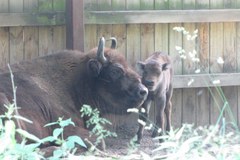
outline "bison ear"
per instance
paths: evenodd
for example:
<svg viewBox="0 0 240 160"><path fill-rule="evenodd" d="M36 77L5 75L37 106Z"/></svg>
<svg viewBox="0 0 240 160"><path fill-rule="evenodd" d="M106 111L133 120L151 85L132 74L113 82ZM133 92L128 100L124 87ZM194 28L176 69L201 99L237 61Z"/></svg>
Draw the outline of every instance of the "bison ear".
<svg viewBox="0 0 240 160"><path fill-rule="evenodd" d="M100 73L102 66L102 64L98 61L94 59L92 59L88 61L88 71L90 74L91 75L94 77L97 77Z"/></svg>
<svg viewBox="0 0 240 160"><path fill-rule="evenodd" d="M141 61L138 61L137 64L137 69L141 71L143 71L145 67L145 63Z"/></svg>
<svg viewBox="0 0 240 160"><path fill-rule="evenodd" d="M169 63L165 63L162 65L162 69L163 71L171 68L171 64Z"/></svg>

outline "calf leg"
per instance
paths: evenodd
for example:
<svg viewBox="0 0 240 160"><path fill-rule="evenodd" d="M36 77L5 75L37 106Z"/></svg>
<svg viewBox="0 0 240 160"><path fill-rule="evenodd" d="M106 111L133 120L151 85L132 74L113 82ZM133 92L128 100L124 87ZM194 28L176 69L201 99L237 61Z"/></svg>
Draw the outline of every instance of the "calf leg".
<svg viewBox="0 0 240 160"><path fill-rule="evenodd" d="M146 100L142 106L140 110L139 117L139 119L145 122L147 122L147 121L149 117L149 111L151 106L151 102L150 100ZM143 125L139 123L139 128L137 132L137 142L139 145L142 138L144 129L144 126ZM144 113L141 112L142 108L146 110L145 111Z"/></svg>
<svg viewBox="0 0 240 160"><path fill-rule="evenodd" d="M164 112L166 104L166 96L162 96L157 99L156 100L156 107L157 111L156 122L156 127L154 127L154 130L152 134L152 137L155 137L159 135L163 135L162 134L164 131ZM161 130L160 134L159 132L158 134L160 128Z"/></svg>
<svg viewBox="0 0 240 160"><path fill-rule="evenodd" d="M169 132L171 128L171 120L172 108L172 104L171 99L173 91L172 86L171 84L169 91L167 93L166 98L166 102L167 104L165 109L166 119L166 131L167 131Z"/></svg>
<svg viewBox="0 0 240 160"><path fill-rule="evenodd" d="M165 109L166 119L166 131L168 131L169 132L171 128L171 117L172 105L171 101L169 101Z"/></svg>

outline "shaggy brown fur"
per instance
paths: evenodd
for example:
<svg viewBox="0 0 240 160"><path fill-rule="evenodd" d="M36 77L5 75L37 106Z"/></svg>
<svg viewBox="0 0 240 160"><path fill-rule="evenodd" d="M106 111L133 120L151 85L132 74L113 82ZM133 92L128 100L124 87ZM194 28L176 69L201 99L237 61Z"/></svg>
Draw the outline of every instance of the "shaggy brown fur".
<svg viewBox="0 0 240 160"><path fill-rule="evenodd" d="M128 108L137 107L141 105L147 96L147 90L141 82L139 75L129 68L122 54L113 49L105 48L104 53L108 61L107 63L100 62L96 55L98 48L92 50L87 54L76 51L65 50L54 54L28 61L21 62L17 64L11 65L13 72L15 84L17 87L17 103L20 108L18 114L33 121L33 124L23 123L21 127L40 138L52 135L53 128L49 127L42 127L48 123L57 121L58 117L71 118L77 127L68 127L64 136L77 135L83 138L89 137L88 132L84 127L84 123L80 116L80 109L83 104L87 104L99 109L101 114L108 113L114 113L118 114L125 113ZM0 114L4 114L6 110L3 104L13 101L13 96L10 75L6 67L0 75Z"/></svg>

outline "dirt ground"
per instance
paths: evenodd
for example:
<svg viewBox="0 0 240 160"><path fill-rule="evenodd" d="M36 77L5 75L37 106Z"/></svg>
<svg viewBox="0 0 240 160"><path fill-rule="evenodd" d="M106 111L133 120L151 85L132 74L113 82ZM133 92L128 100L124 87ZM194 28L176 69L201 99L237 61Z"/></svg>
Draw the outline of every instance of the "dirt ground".
<svg viewBox="0 0 240 160"><path fill-rule="evenodd" d="M127 157L131 159L142 159L140 155L144 154L152 156L153 155L152 151L156 148L159 143L158 144L158 140L153 140L151 136L151 131L145 130L144 133L143 138L140 145L135 145L132 143L130 143L133 138L136 134L137 130L137 126L136 128L132 128L118 127L116 131L117 135L117 137L114 137L108 138L105 140L106 144L106 153L113 156L118 158L121 157ZM134 157L128 156L130 155L136 156Z"/></svg>

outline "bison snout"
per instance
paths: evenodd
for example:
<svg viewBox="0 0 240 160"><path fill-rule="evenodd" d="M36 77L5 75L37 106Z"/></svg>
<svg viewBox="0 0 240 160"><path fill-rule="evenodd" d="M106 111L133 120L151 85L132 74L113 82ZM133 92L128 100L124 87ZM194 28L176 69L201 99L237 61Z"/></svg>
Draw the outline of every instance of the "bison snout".
<svg viewBox="0 0 240 160"><path fill-rule="evenodd" d="M144 80L144 84L147 86L154 86L154 81L152 80Z"/></svg>
<svg viewBox="0 0 240 160"><path fill-rule="evenodd" d="M138 96L143 99L147 99L146 98L148 94L148 90L144 85L140 85L139 91L138 92Z"/></svg>

